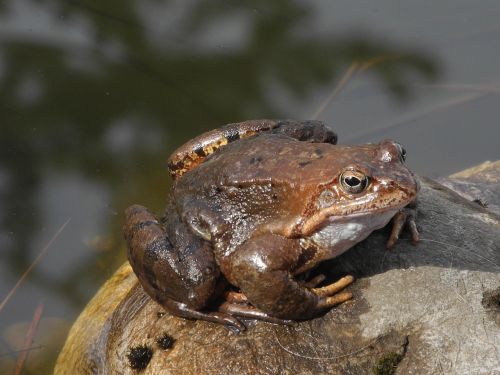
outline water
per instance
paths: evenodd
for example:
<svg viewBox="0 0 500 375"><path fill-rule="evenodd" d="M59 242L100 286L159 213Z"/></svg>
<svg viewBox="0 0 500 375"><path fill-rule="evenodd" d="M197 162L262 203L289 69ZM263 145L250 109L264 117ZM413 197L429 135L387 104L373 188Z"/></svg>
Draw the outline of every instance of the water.
<svg viewBox="0 0 500 375"><path fill-rule="evenodd" d="M500 4L496 1L454 1L404 3L386 0L377 2L323 1L126 1L115 2L6 0L0 4L0 299L7 295L22 274L65 222L70 221L0 313L0 373L11 373L17 356L9 353L23 347L24 334L38 305L43 304L44 310L24 373L49 373L71 323L98 288L125 259L121 230L123 209L133 203L141 203L161 213L170 183L165 167L168 154L190 137L225 123L254 118L312 118L354 62L366 63L318 117L338 131L341 142L361 143L393 138L407 146L409 166L422 175L443 176L489 159L499 159L500 27Z"/></svg>

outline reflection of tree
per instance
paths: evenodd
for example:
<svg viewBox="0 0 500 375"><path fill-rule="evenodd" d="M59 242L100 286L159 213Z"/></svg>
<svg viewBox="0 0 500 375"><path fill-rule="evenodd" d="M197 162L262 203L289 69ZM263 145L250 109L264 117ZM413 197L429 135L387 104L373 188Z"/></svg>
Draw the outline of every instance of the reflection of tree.
<svg viewBox="0 0 500 375"><path fill-rule="evenodd" d="M175 48L160 48L151 42L137 11L138 1L115 1L89 1L48 2L47 9L52 9L55 21L71 23L77 17L83 18L96 32L87 36L93 43L70 47L72 52L62 51L67 47L54 44L45 44L36 38L20 40L0 39L0 50L5 68L0 85L0 108L2 121L0 139L0 166L14 181L2 197L5 205L2 225L5 231L15 233L15 241L8 250L6 261L20 272L29 262L27 251L31 236L40 225L36 215L28 214L35 211L35 195L42 168L76 169L108 185L115 194L116 204L120 209L135 199L129 197L134 190L143 203L162 203L166 186L160 169L168 153L173 147L194 134L224 123L251 117L278 117L287 115L277 112L267 98L268 82L276 83L297 96L303 96L311 89L323 85L331 86L338 73L353 61L365 61L381 56L400 56L374 66L372 71L393 94L402 95L409 91L405 82L406 74L415 72L431 78L436 69L429 58L364 38L303 37L297 30L311 17L305 2L301 6L291 0L267 1L202 1L192 4L179 38L165 43L176 42ZM206 25L231 17L237 13L250 21L247 43L236 49L218 49L207 52L183 47L183 39L187 45L203 32ZM117 154L109 149L109 132L113 124L134 117L141 132L151 131L163 147L148 147L148 142L137 141L126 144L126 152ZM80 278L95 279L96 270L91 266L77 276L73 275L58 288L75 297L74 280ZM18 95L22 81L38 89L39 95ZM111 223L119 234L120 222ZM2 8L4 18L9 7ZM75 64L75 58L86 61Z"/></svg>

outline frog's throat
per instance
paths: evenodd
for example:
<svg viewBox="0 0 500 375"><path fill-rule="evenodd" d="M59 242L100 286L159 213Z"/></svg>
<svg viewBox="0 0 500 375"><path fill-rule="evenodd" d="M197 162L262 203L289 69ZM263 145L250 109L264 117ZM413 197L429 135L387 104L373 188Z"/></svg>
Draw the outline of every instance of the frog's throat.
<svg viewBox="0 0 500 375"><path fill-rule="evenodd" d="M377 215L363 214L358 214L356 218L351 218L343 220L330 220L318 230L309 236L301 240L301 245L306 247L312 245L321 250L321 260L331 259L340 255L369 236L372 232L385 226L397 212L398 208L394 208L375 214Z"/></svg>

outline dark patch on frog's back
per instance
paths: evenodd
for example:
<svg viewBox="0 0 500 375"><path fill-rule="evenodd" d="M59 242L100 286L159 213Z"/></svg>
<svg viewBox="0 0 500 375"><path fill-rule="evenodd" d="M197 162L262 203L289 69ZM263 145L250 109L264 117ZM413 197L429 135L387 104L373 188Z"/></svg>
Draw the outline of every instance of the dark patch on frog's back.
<svg viewBox="0 0 500 375"><path fill-rule="evenodd" d="M240 135L238 131L234 131L229 133L227 133L225 138L227 139L228 143L233 142L240 139Z"/></svg>
<svg viewBox="0 0 500 375"><path fill-rule="evenodd" d="M262 162L263 162L263 158L260 156L256 156L258 157L252 157L249 162L249 164L254 165L254 164L258 164Z"/></svg>
<svg viewBox="0 0 500 375"><path fill-rule="evenodd" d="M303 161L298 163L299 167L302 168L306 166L307 165L312 163L313 162L309 160L307 161Z"/></svg>
<svg viewBox="0 0 500 375"><path fill-rule="evenodd" d="M319 148L315 148L314 153L315 156L317 156L317 158L323 158L323 154L324 154L323 150Z"/></svg>
<svg viewBox="0 0 500 375"><path fill-rule="evenodd" d="M199 146L197 147L193 150L196 155L200 157L204 157L208 155L207 154L204 150L202 146Z"/></svg>

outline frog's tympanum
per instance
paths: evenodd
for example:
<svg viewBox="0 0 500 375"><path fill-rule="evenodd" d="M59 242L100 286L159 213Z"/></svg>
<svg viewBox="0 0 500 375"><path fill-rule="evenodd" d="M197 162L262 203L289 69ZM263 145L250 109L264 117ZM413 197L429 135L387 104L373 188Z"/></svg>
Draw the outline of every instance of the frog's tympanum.
<svg viewBox="0 0 500 375"><path fill-rule="evenodd" d="M338 256L393 219L393 230L387 247L394 245L404 224L408 223L415 243L418 239L413 211L407 207L414 203L419 186L415 176L404 166L405 150L397 143L387 140L378 144L356 145L336 145L336 135L319 121L255 120L226 126L199 136L178 149L169 159L169 170L174 180L164 217L158 220L146 208L136 205L127 208L124 232L128 247L128 258L145 291L166 310L178 316L221 323L237 331L245 328L237 317L254 318L278 323L311 318L333 306L352 298L351 293L340 291L354 280L350 275L324 287L316 287L325 279L321 275L305 282L299 277L323 261ZM234 289L228 292L227 282Z"/></svg>

